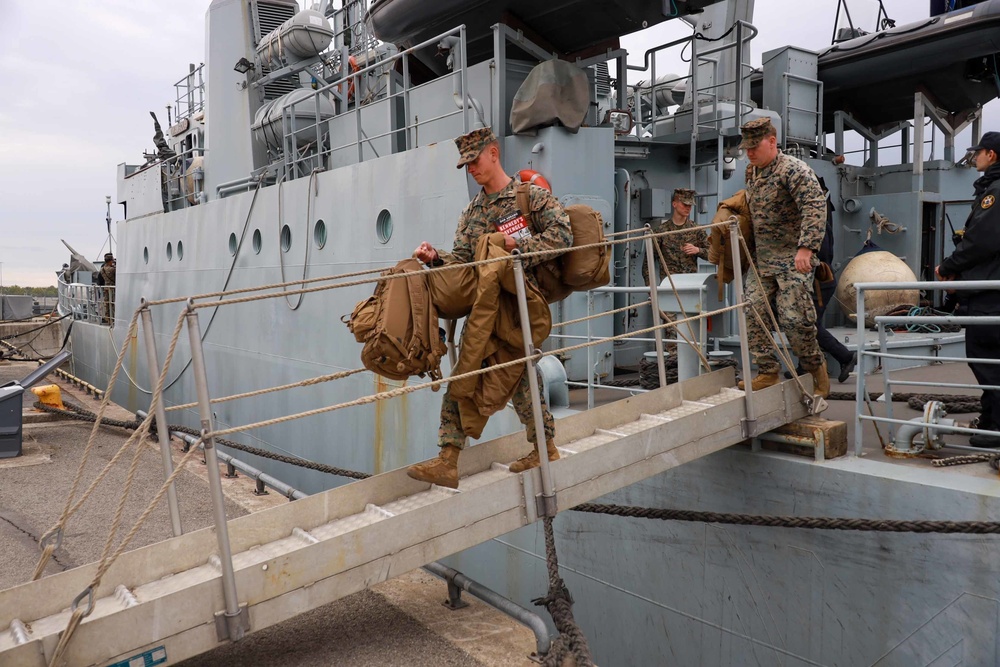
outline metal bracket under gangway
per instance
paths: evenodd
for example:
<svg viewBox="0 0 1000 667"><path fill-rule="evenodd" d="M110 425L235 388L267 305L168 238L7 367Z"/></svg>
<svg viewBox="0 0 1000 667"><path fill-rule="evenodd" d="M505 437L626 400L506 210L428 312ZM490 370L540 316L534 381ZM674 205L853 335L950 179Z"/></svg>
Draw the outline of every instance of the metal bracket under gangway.
<svg viewBox="0 0 1000 667"><path fill-rule="evenodd" d="M523 432L470 447L461 457L459 491L434 487L412 480L400 469L228 522L239 603L248 610L250 631L256 631L532 523L539 518L536 501L542 487L538 469L515 475L497 461L514 461L526 448ZM743 441L746 416L744 392L734 389L734 370L729 368L561 419L555 435L562 457L550 465L562 511ZM170 664L211 650L224 643L216 629L216 614L224 605L215 529L206 528L123 554L108 571L96 593L94 611L79 626L62 657L70 665L114 664L154 652ZM44 667L68 622L71 598L92 581L97 565L93 563L0 592L0 663L7 667ZM807 415L795 384L787 382L754 393L757 432L767 431Z"/></svg>

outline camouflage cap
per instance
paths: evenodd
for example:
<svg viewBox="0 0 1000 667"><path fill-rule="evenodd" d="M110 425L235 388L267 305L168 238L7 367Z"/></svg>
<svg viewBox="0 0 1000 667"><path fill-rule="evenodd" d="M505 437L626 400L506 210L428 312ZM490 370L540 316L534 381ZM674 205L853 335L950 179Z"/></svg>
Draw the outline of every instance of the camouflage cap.
<svg viewBox="0 0 1000 667"><path fill-rule="evenodd" d="M762 117L750 121L741 126L742 138L739 148L743 149L754 148L766 137L776 132L769 117Z"/></svg>
<svg viewBox="0 0 1000 667"><path fill-rule="evenodd" d="M692 189L682 188L678 188L673 191L672 200L676 200L687 205L693 205L695 202L696 191Z"/></svg>
<svg viewBox="0 0 1000 667"><path fill-rule="evenodd" d="M487 127L474 130L464 135L458 137L454 140L460 154L460 158L456 168L461 168L478 157L485 147L498 140L490 128Z"/></svg>

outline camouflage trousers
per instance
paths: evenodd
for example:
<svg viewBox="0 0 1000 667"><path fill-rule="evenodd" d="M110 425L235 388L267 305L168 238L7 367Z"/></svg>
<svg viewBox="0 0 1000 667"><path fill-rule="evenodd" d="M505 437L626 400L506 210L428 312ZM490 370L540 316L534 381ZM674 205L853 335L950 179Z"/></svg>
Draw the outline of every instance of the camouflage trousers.
<svg viewBox="0 0 1000 667"><path fill-rule="evenodd" d="M744 296L749 305L756 310L767 325L771 324L765 303L771 304L781 332L785 334L792 350L804 370L814 370L822 365L823 359L817 340L816 314L812 297L813 271L803 274L793 269L787 272L761 277L759 282L752 274L748 274ZM774 350L770 332L763 329L749 309L746 314L750 354L760 374L778 374L781 368Z"/></svg>
<svg viewBox="0 0 1000 667"><path fill-rule="evenodd" d="M115 316L115 310L113 298L107 290L104 290L103 301L103 318L109 323L113 323Z"/></svg>
<svg viewBox="0 0 1000 667"><path fill-rule="evenodd" d="M463 450L466 440L457 402L450 397L450 385L442 398L441 419L439 430L439 446L451 445ZM526 428L527 440L533 444L537 444L536 432L528 376L524 373L512 397L513 406L519 420ZM536 366L536 371L541 399L545 436L546 440L554 439L554 420L547 406L542 388L541 375Z"/></svg>

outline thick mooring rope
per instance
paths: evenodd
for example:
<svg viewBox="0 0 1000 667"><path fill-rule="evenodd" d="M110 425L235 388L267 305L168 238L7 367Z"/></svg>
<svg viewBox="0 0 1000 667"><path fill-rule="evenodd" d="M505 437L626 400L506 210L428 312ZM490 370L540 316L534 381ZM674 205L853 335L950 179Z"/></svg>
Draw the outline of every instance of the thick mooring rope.
<svg viewBox="0 0 1000 667"><path fill-rule="evenodd" d="M982 534L1000 534L1000 522L862 519L856 518L779 516L726 513L586 503L574 507L573 511L601 514L623 517L750 526L876 532L909 533Z"/></svg>
<svg viewBox="0 0 1000 667"><path fill-rule="evenodd" d="M566 658L572 654L576 667L593 667L593 662L587 641L572 612L573 599L565 583L560 576L551 517L543 517L543 525L546 553L546 561L549 583L547 594L543 597L532 600L535 605L544 606L551 616L559 635L552 643L549 651L541 662L546 667L562 667Z"/></svg>

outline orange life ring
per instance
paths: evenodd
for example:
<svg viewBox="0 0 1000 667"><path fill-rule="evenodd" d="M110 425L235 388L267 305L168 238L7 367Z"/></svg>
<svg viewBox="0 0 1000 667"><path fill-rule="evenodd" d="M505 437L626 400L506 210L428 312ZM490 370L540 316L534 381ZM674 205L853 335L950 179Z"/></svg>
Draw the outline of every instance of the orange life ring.
<svg viewBox="0 0 1000 667"><path fill-rule="evenodd" d="M523 183L531 183L548 190L551 194L552 188L548 181L538 172L533 170L525 169L518 172L518 178Z"/></svg>
<svg viewBox="0 0 1000 667"><path fill-rule="evenodd" d="M356 56L350 55L348 59L349 68L352 74L358 72L361 68L357 65ZM355 87L355 81L354 77L351 77L348 82L348 91L347 95L349 100L354 99ZM342 89L342 84L338 84L336 88L339 93Z"/></svg>

